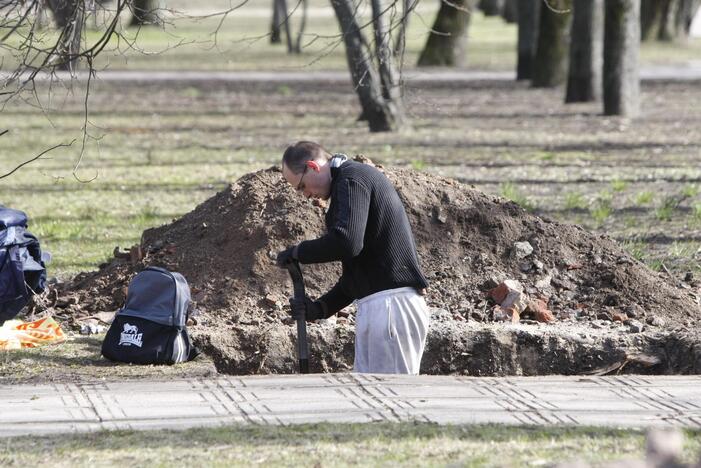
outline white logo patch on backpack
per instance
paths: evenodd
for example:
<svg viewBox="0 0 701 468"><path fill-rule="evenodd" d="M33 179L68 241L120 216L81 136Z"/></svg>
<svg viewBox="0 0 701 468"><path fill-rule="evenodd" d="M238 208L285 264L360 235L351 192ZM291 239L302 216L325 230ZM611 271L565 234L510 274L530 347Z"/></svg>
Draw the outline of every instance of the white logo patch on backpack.
<svg viewBox="0 0 701 468"><path fill-rule="evenodd" d="M119 346L129 346L133 345L138 347L142 347L143 343L143 334L138 332L138 327L135 325L131 325L128 323L124 323L123 330L120 336Z"/></svg>

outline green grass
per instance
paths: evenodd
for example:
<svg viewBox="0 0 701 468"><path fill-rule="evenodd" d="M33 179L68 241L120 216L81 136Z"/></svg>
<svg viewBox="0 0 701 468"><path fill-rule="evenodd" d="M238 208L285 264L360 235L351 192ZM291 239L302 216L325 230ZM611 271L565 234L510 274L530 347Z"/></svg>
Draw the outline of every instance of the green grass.
<svg viewBox="0 0 701 468"><path fill-rule="evenodd" d="M700 223L701 221L701 202L692 205L692 216L694 220L698 223Z"/></svg>
<svg viewBox="0 0 701 468"><path fill-rule="evenodd" d="M667 205L663 205L656 209L655 214L656 218L661 221L670 221L672 217L675 207Z"/></svg>
<svg viewBox="0 0 701 468"><path fill-rule="evenodd" d="M641 63L660 64L665 65L686 61L698 59L699 49L701 45L701 40L697 38L686 42L667 42L657 41L645 42L641 45L640 56Z"/></svg>
<svg viewBox="0 0 701 468"><path fill-rule="evenodd" d="M621 192L625 190L627 188L629 184L626 180L616 179L611 182L611 187L614 192Z"/></svg>
<svg viewBox="0 0 701 468"><path fill-rule="evenodd" d="M590 208L590 213L597 226L602 226L605 221L610 218L613 212L612 203L613 197L611 192L605 190L600 192Z"/></svg>
<svg viewBox="0 0 701 468"><path fill-rule="evenodd" d="M635 205L646 205L652 202L652 201L654 197L654 192L650 191L645 190L647 191L642 191L638 193L635 197L634 201Z"/></svg>
<svg viewBox="0 0 701 468"><path fill-rule="evenodd" d="M96 80L90 98L89 131L96 139L88 139L83 162L75 174L83 180L98 177L90 183L80 183L71 172L78 159L84 92L78 84L69 92L55 86L51 100L40 85L35 91L47 114L16 100L0 112L0 130L11 130L1 138L0 175L54 144L79 139L72 147L58 149L0 182L1 203L29 212L31 229L54 258L48 273L64 278L81 271L91 270L109 258L116 245L124 249L138 242L144 229L162 224L189 211L243 174L278 163L286 144L299 139L315 139L349 154L362 153L383 164L407 166L451 177L471 179L481 189L507 197L529 210L553 206L552 193L539 193L537 184L508 181L510 177L532 180L551 170L561 171L553 183L563 183L578 170L567 164L575 161L595 167L600 158L625 167L627 154L615 155L596 147L603 134L574 131L559 124L572 121L566 115L555 120L529 116L530 108L518 108L527 91L505 104L499 97L514 90L447 88L406 90L412 129L398 134L368 134L366 124L356 121L359 107L351 86L314 90L292 84L171 83L163 84L106 83ZM176 18L163 29L145 28L138 32L137 47L149 52L159 52L185 38L193 42L150 56L136 50L108 51L98 59L97 67L136 70L345 70L347 65L342 45L317 61L330 39L320 38L299 56L288 55L282 46L271 46L266 39L246 40L267 32L270 17L253 13L269 6L251 2L226 20L218 36L219 48L211 48L216 19ZM515 62L516 28L497 18L486 18L478 13L471 18L467 68L513 70ZM412 69L439 4L421 3L421 17L412 18L405 69ZM701 50L701 40L676 48L646 43L642 55L663 47L665 60L685 60ZM309 33L332 36L338 31L334 16L310 17ZM593 188L579 185L565 196L566 209L585 208L584 200L594 198ZM612 216L612 203L598 199L588 208L598 227ZM496 158L518 164L537 162L506 174L493 172L490 165ZM578 152L550 149L554 134L560 140L587 148ZM561 90L547 90L542 97L560 114ZM620 170L608 190L616 192L621 180L631 175ZM477 103L483 103L463 117L452 112ZM495 125L485 110L505 118ZM532 124L527 133L517 121L522 118ZM692 208L692 221L701 219L700 208ZM181 1L175 8L189 8L193 4ZM94 41L98 34L91 30L87 40ZM670 213L673 221L680 216L678 210ZM315 0L316 8L329 5ZM135 29L124 33L136 37ZM5 60L3 71L12 65Z"/></svg>
<svg viewBox="0 0 701 468"><path fill-rule="evenodd" d="M411 162L411 168L417 171L422 171L426 168L426 164L424 160L422 159L413 159Z"/></svg>
<svg viewBox="0 0 701 468"><path fill-rule="evenodd" d="M647 244L643 242L633 240L629 240L622 243L623 248L635 259L640 261L644 261L647 253Z"/></svg>
<svg viewBox="0 0 701 468"><path fill-rule="evenodd" d="M77 173L84 179L97 177L89 183L81 183L71 173L78 157L79 147L60 148L15 173L0 184L0 199L4 205L26 211L30 217L30 230L41 239L43 248L54 254L48 274L62 277L94 268L109 257L116 246L126 248L139 242L143 230L169 222L194 208L198 204L245 173L278 163L283 141L273 147L262 145L229 149L236 134L229 130L246 131L246 127L258 126L270 117L262 114L254 119L247 115L221 117L214 105L205 102L183 114L151 108L154 98L111 88L105 91L94 90L91 121L105 136L98 142L88 140L84 160ZM4 173L24 160L48 147L79 133L80 122L78 89L75 96L66 96L64 108L51 113L51 126L44 115L13 106L6 108L0 115L0 128L10 128L11 132L1 137L7 150L0 159L0 173ZM107 111L114 96L122 96L122 112L112 113ZM192 86L173 89L173 95L191 94ZM179 97L171 97L172 109L177 109Z"/></svg>
<svg viewBox="0 0 701 468"><path fill-rule="evenodd" d="M500 185L500 195L505 198L510 200L516 203L523 208L528 211L534 211L535 206L529 198L522 193L514 183L510 182L506 182Z"/></svg>
<svg viewBox="0 0 701 468"><path fill-rule="evenodd" d="M588 204L584 196L579 192L568 192L565 196L565 202L564 207L569 210L576 209L587 209Z"/></svg>
<svg viewBox="0 0 701 468"><path fill-rule="evenodd" d="M644 457L644 435L641 431L595 428L547 428L488 425L478 426L442 426L426 423L372 423L368 424L311 424L282 427L276 426L235 426L181 431L157 431L143 432L121 431L88 434L6 439L0 445L0 464L7 466L23 466L38 465L49 459L53 466L109 466L127 463L148 466L192 465L197 466L414 466L541 466L569 460L580 460L590 463ZM686 431L683 458L685 462L694 462L701 446L701 431Z"/></svg>
<svg viewBox="0 0 701 468"><path fill-rule="evenodd" d="M221 17L204 18L202 14L231 8L230 2L211 1L197 2L196 7L207 11L188 11L195 7L193 3L183 3L175 7L168 3L168 7L187 14L169 18L163 27L126 28L125 24L118 28L122 38L113 37L94 63L98 69L161 70L260 70L265 69L288 70L346 70L346 61L336 21L328 3L317 3L316 14L309 15L301 54L287 54L285 44L270 45L268 36L270 19L268 14L269 4L259 2L242 2L243 6L232 12L221 22ZM467 63L468 68L487 70L513 70L516 63L517 30L515 25L506 23L499 17L485 17L478 11L472 18L468 34ZM645 42L641 48L641 60L643 64L664 64L683 63L701 57L701 39L694 39L683 43ZM405 61L406 66L413 67L424 45L440 3L422 1L409 23ZM12 69L18 60L4 49L0 54L3 72ZM86 45L92 45L100 39L102 31L88 28L86 35ZM38 41L55 39L56 33L47 28L38 32L34 38ZM17 35L8 39L7 44L15 44L23 38ZM295 24L298 18L293 16L292 20Z"/></svg>
<svg viewBox="0 0 701 468"><path fill-rule="evenodd" d="M657 259L653 259L646 262L647 266L652 270L657 272L661 271L664 264L663 260Z"/></svg>
<svg viewBox="0 0 701 468"><path fill-rule="evenodd" d="M216 375L216 371L212 362L204 354L192 361L174 366L137 366L113 363L104 359L101 355L101 346L105 335L79 336L73 337L69 335L67 341L59 344L8 351L0 351L0 385L13 384L24 384L54 382L73 383L92 383L105 380L111 381L148 378L157 379L180 378L194 378ZM4 466L1 461L0 466Z"/></svg>
<svg viewBox="0 0 701 468"><path fill-rule="evenodd" d="M655 211L655 215L658 220L663 221L669 221L672 219L673 215L680 203L680 199L676 196L666 196L661 203Z"/></svg>
<svg viewBox="0 0 701 468"><path fill-rule="evenodd" d="M681 191L681 195L686 198L691 198L696 197L699 193L699 185L690 184L685 186L684 186Z"/></svg>
<svg viewBox="0 0 701 468"><path fill-rule="evenodd" d="M612 202L624 200L610 186L570 185L567 179L578 172L571 166L544 168L539 162L544 153L514 151L511 146L524 140L524 132L495 127L471 129L480 119L457 119L449 114L437 116L434 112L457 98L441 89L425 90L413 107L412 130L396 134L370 134L363 122L356 122L358 105L352 91L341 86L321 92L287 84L292 97L280 95L277 84L231 85L176 83L133 86L126 84L97 83L91 97L91 132L104 136L99 141L89 140L79 174L83 178L98 177L90 183L81 183L70 174L79 153L78 143L49 153L46 159L32 163L0 183L1 203L27 211L30 217L30 230L40 237L43 247L54 255L48 274L65 278L77 272L92 270L110 257L115 247L126 248L139 242L143 230L166 223L186 213L242 175L277 163L286 145L298 139L315 139L348 154L363 153L380 164L404 166L448 176L471 179L478 188L511 199L528 210L559 205L567 209L588 208L589 218L566 218L595 228L614 225ZM0 158L1 173L48 147L79 135L82 122L80 88L71 95L57 93L50 123L42 113L13 103L0 113L0 128L9 128L11 132L1 137L5 150ZM627 168L626 155L611 157L596 150L570 156L576 162L585 157L594 168L598 157ZM626 237L649 228L650 220L639 220L637 224L626 220ZM528 133L544 140L554 129L550 121ZM653 190L636 184L637 197L652 197ZM670 211L673 220L689 216L690 211ZM555 175L551 183L533 184L545 174ZM489 165L496 159L508 165L503 171ZM517 101L531 91L510 91ZM567 133L563 138L576 142L581 135ZM563 201L552 199L562 192L559 187L567 187ZM488 93L487 88L472 91L476 96ZM435 107L423 104L438 99ZM504 146L494 145L493 141L505 141ZM490 179L497 181L490 185L481 182ZM489 146L474 145L481 140ZM510 181L509 176L526 182ZM683 190L680 183L673 191ZM539 192L542 186L551 192Z"/></svg>
<svg viewBox="0 0 701 468"><path fill-rule="evenodd" d="M673 257L677 257L681 258L692 259L697 251L701 248L701 243L695 242L685 242L675 241L669 246L668 250L668 254Z"/></svg>
<svg viewBox="0 0 701 468"><path fill-rule="evenodd" d="M288 54L284 44L270 44L268 35L270 24L269 5L258 2L248 2L222 20L221 16L205 18L197 12L168 19L164 27L118 28L121 38L113 37L103 52L95 61L95 68L142 70L256 70L267 69L304 71L326 69L345 70L347 66L342 38L339 33L338 24L328 3L319 5L321 9L308 16L301 54ZM468 66L482 69L513 69L515 65L516 26L494 17L486 18L478 12L470 24ZM405 64L410 67L414 66L425 43L439 4L427 3L420 6L410 22L406 37ZM54 31L46 29L35 37L35 45L48 44L57 37ZM88 28L85 42L88 46L101 40L102 31ZM2 70L9 70L18 60L5 50L0 55L4 60ZM22 40L20 36L10 37L9 44L15 44ZM180 10L186 12L193 8L193 4L184 4ZM360 21L366 22L371 18L366 10ZM205 8L213 2L197 3L197 8ZM229 4L220 2L219 11L229 8ZM292 15L293 29L298 17ZM36 63L43 59L43 55L37 55Z"/></svg>
<svg viewBox="0 0 701 468"><path fill-rule="evenodd" d="M636 216L630 215L628 215L623 218L623 222L626 229L633 230L639 226L640 222L640 221Z"/></svg>
<svg viewBox="0 0 701 468"><path fill-rule="evenodd" d="M282 96L292 96L294 93L290 87L286 85L282 85L277 87L277 93L281 95Z"/></svg>

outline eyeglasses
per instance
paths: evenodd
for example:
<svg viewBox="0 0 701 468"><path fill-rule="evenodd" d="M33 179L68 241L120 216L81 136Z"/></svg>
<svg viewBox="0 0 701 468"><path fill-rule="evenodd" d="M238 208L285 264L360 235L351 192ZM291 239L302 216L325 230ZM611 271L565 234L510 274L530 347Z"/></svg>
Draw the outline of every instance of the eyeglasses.
<svg viewBox="0 0 701 468"><path fill-rule="evenodd" d="M309 167L305 165L302 175L298 184L296 188L297 191L303 191L304 189L304 187L302 183L305 175L307 172L308 168Z"/></svg>

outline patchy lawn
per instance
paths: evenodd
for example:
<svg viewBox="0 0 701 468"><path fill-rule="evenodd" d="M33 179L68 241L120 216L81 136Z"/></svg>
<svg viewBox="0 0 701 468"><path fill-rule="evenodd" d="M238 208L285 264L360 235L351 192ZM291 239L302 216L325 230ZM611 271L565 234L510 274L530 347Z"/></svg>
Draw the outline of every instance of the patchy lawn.
<svg viewBox="0 0 701 468"><path fill-rule="evenodd" d="M4 466L25 466L39 464L50 458L52 466L106 466L132 464L143 466L168 466L175 463L202 466L247 466L254 465L277 466L403 466L543 466L567 460L580 460L597 464L605 461L644 458L644 434L639 431L583 428L547 428L495 426L440 426L426 423L321 424L282 427L260 426L236 426L182 431L114 432L0 440L0 463ZM688 430L683 458L688 462L696 460L701 448L701 432Z"/></svg>
<svg viewBox="0 0 701 468"><path fill-rule="evenodd" d="M0 385L23 383L86 383L104 380L122 380L148 378L206 377L217 373L211 361L203 355L192 361L174 366L134 365L113 363L101 357L101 346L104 335L94 335L92 336L72 336L64 343L37 348L9 351L0 351Z"/></svg>
<svg viewBox="0 0 701 468"><path fill-rule="evenodd" d="M689 272L700 275L701 241L701 132L696 124L701 118L699 86L689 83L644 83L643 88L643 116L635 121L601 116L600 104L563 105L561 89L533 90L520 83L430 83L409 86L406 93L412 128L395 134L369 134L364 123L355 121L359 110L355 95L346 83L230 83L204 82L157 83L96 83L90 98L89 139L75 177L70 173L79 160L80 142L55 150L9 177L0 184L0 201L29 213L31 229L54 256L49 273L64 278L80 271L91 270L110 257L115 246L126 247L138 243L143 229L165 223L187 212L243 174L275 164L288 143L301 139L316 139L335 151L362 153L381 164L413 168L455 178L487 192L511 198L536 213L579 224L595 232L613 236L653 268L681 276ZM8 128L0 161L3 172L50 146L79 137L83 120L80 90L59 99L57 90L49 121L43 113L13 104L0 113L0 128Z"/></svg>

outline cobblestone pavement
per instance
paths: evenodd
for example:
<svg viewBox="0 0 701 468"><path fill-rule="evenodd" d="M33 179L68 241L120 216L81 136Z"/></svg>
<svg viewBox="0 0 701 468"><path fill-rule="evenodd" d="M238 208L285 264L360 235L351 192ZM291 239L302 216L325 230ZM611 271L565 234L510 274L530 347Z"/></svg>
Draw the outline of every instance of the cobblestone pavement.
<svg viewBox="0 0 701 468"><path fill-rule="evenodd" d="M701 428L701 376L542 377L480 378L460 376L403 376L347 374L315 374L241 377L225 376L207 379L111 382L89 384L9 385L0 386L0 436L94 431L108 429L170 429L231 424L287 424L323 422L419 421L447 424L498 423L516 425L582 425L620 427L672 426Z"/></svg>

